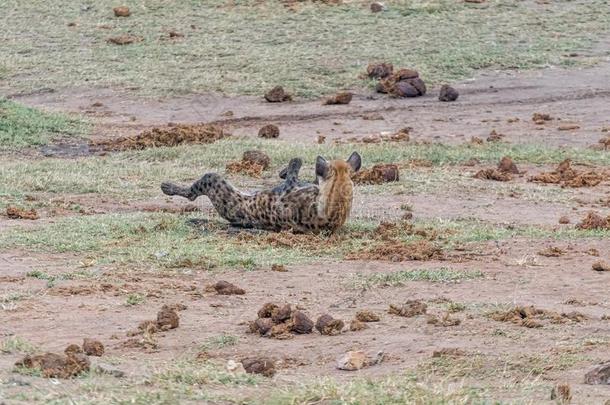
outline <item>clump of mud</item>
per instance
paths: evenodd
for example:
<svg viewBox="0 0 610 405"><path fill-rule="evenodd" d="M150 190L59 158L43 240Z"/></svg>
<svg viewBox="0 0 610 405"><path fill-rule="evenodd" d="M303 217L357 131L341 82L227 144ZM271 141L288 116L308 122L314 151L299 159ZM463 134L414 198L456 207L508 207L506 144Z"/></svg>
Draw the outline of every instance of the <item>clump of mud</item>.
<svg viewBox="0 0 610 405"><path fill-rule="evenodd" d="M377 164L369 169L363 169L351 175L352 181L356 184L381 184L387 182L392 182L399 181L399 169L397 164Z"/></svg>
<svg viewBox="0 0 610 405"><path fill-rule="evenodd" d="M258 137L269 139L274 138L278 138L280 134L279 128L275 125L271 124L267 124L260 129L258 133Z"/></svg>
<svg viewBox="0 0 610 405"><path fill-rule="evenodd" d="M164 127L159 127L144 131L135 136L117 138L92 142L92 147L98 147L104 150L109 151L140 150L152 147L176 146L184 144L208 144L224 138L230 136L221 126L212 124L179 125L175 124Z"/></svg>
<svg viewBox="0 0 610 405"><path fill-rule="evenodd" d="M375 63L373 64L369 64L367 68L367 77L377 79L382 79L387 77L393 74L393 65L390 63Z"/></svg>
<svg viewBox="0 0 610 405"><path fill-rule="evenodd" d="M223 280L217 282L217 283L213 285L214 290L220 295L243 295L247 292L245 290L233 284Z"/></svg>
<svg viewBox="0 0 610 405"><path fill-rule="evenodd" d="M580 322L588 319L585 315L574 311L569 313L561 313L540 309L533 306L517 306L509 310L495 312L489 315L492 319L501 322L508 322L529 328L538 328L543 327L542 320L549 320L553 323Z"/></svg>
<svg viewBox="0 0 610 405"><path fill-rule="evenodd" d="M114 15L117 17L129 17L131 14L130 10L128 7L124 6L119 6L114 8L113 9Z"/></svg>
<svg viewBox="0 0 610 405"><path fill-rule="evenodd" d="M179 324L179 317L175 309L165 304L158 313L156 325L161 331L178 328Z"/></svg>
<svg viewBox="0 0 610 405"><path fill-rule="evenodd" d="M444 84L443 86L442 84L439 94L439 101L444 102L451 102L457 100L459 96L459 92L454 88L446 84Z"/></svg>
<svg viewBox="0 0 610 405"><path fill-rule="evenodd" d="M320 316L317 320L315 324L315 328L323 335L337 335L341 333L344 327L344 323L342 320L333 318L331 315L325 314Z"/></svg>
<svg viewBox="0 0 610 405"><path fill-rule="evenodd" d="M493 168L483 169L479 171L473 176L474 178L490 180L499 181L511 181L514 174L519 174L519 170L511 158L506 156L499 161L497 168Z"/></svg>
<svg viewBox="0 0 610 405"><path fill-rule="evenodd" d="M340 92L338 93L325 99L323 103L323 105L345 105L350 103L352 99L353 95L352 93L348 92Z"/></svg>
<svg viewBox="0 0 610 405"><path fill-rule="evenodd" d="M126 35L121 35L113 37L108 38L105 42L116 45L126 45L135 43L143 41L143 38L139 36L128 34L124 34Z"/></svg>
<svg viewBox="0 0 610 405"><path fill-rule="evenodd" d="M33 208L29 210L24 209L9 205L6 208L6 216L10 219L21 219L34 220L39 219L38 212Z"/></svg>
<svg viewBox="0 0 610 405"><path fill-rule="evenodd" d="M276 372L275 363L272 358L264 357L248 357L241 360L241 362L246 372L252 374L260 374L267 377L272 377Z"/></svg>
<svg viewBox="0 0 610 405"><path fill-rule="evenodd" d="M292 338L294 334L308 334L312 332L314 325L313 321L305 314L301 311L288 304L281 306L274 303L265 303L257 313L258 317L255 321L250 322L249 327L250 332L258 334L265 337L269 337L281 340Z"/></svg>
<svg viewBox="0 0 610 405"><path fill-rule="evenodd" d="M389 306L388 313L404 317L413 317L419 315L425 314L427 310L427 304L419 300L407 300L404 304L400 305L390 304Z"/></svg>
<svg viewBox="0 0 610 405"><path fill-rule="evenodd" d="M538 255L548 257L558 257L564 255L566 252L562 249L558 247L548 247L538 252Z"/></svg>
<svg viewBox="0 0 610 405"><path fill-rule="evenodd" d="M103 355L105 350L103 345L100 341L95 339L85 338L82 345L82 349L84 353L90 356L97 356L99 357Z"/></svg>
<svg viewBox="0 0 610 405"><path fill-rule="evenodd" d="M537 112L532 115L532 121L536 124L538 125L542 125L549 121L553 120L553 119L549 114L545 113L539 113Z"/></svg>
<svg viewBox="0 0 610 405"><path fill-rule="evenodd" d="M590 211L592 212L588 212L581 222L575 226L579 229L587 230L602 229L610 229L610 216L604 218L596 212Z"/></svg>
<svg viewBox="0 0 610 405"><path fill-rule="evenodd" d="M559 184L563 187L571 187L575 188L582 187L591 187L599 184L608 177L606 174L596 172L592 170L588 171L578 171L572 167L572 163L570 159L566 159L558 165L554 171L550 172L543 172L529 178L529 181L534 182L555 184Z"/></svg>
<svg viewBox="0 0 610 405"><path fill-rule="evenodd" d="M364 322L376 322L380 321L380 319L379 315L372 311L367 309L365 309L357 312L355 317L357 321Z"/></svg>
<svg viewBox="0 0 610 405"><path fill-rule="evenodd" d="M434 315L430 315L427 320L427 323L439 327L447 327L456 326L460 324L461 320L457 318L451 318L448 311L444 316L440 317Z"/></svg>
<svg viewBox="0 0 610 405"><path fill-rule="evenodd" d="M66 379L78 376L82 373L88 371L90 366L90 362L86 355L70 351L66 354L47 353L40 355L27 355L21 360L15 363L15 367L25 368L33 370L37 370L46 378L59 378Z"/></svg>
<svg viewBox="0 0 610 405"><path fill-rule="evenodd" d="M386 77L381 79L376 86L376 91L380 93L388 94L394 97L401 98L423 96L426 92L426 86L423 80L419 77L419 73L412 69L401 69L396 72L392 73Z"/></svg>
<svg viewBox="0 0 610 405"><path fill-rule="evenodd" d="M592 270L602 272L607 271L605 272L610 272L610 264L606 262L602 261L598 261L592 264Z"/></svg>
<svg viewBox="0 0 610 405"><path fill-rule="evenodd" d="M346 259L351 260L379 260L396 262L407 261L424 261L442 257L442 251L432 243L426 240L422 240L406 243L396 240L389 240L370 248L365 248L356 252L347 255Z"/></svg>
<svg viewBox="0 0 610 405"><path fill-rule="evenodd" d="M281 102L290 101L292 100L292 96L286 92L285 91L282 86L277 86L265 93L264 98L269 102Z"/></svg>

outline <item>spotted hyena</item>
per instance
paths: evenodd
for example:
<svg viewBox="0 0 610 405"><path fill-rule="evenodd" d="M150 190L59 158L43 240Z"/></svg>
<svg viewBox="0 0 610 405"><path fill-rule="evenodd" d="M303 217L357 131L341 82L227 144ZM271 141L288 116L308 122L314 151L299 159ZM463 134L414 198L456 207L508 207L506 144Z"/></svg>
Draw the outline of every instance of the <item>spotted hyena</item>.
<svg viewBox="0 0 610 405"><path fill-rule="evenodd" d="M217 173L207 173L189 187L182 187L168 182L162 183L161 188L166 195L178 195L193 200L202 195L208 196L219 215L235 226L257 228L272 230L292 230L298 232L306 232L335 231L345 223L350 214L353 196L353 185L350 174L359 170L361 165L361 156L355 152L345 161L337 160L328 162L323 157L317 156L315 171L317 184L299 181L299 171L302 165L302 160L298 158L292 159L287 167L280 175L284 178L284 182L274 188L249 194L238 190Z"/></svg>

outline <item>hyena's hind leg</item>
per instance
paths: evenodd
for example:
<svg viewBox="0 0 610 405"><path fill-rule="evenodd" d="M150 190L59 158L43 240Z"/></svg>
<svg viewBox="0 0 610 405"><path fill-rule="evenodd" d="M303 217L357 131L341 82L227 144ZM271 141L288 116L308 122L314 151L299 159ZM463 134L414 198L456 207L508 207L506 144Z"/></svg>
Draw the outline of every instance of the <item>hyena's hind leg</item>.
<svg viewBox="0 0 610 405"><path fill-rule="evenodd" d="M163 182L161 185L162 192L167 195L178 195L193 201L199 196L206 195L222 180L218 174L214 173L208 173L195 182L189 187L182 187L170 182Z"/></svg>

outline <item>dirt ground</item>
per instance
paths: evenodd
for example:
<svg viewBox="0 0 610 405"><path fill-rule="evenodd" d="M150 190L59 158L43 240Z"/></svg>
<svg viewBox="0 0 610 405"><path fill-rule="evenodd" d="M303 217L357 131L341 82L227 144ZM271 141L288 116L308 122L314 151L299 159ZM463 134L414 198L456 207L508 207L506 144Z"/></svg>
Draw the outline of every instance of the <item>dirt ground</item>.
<svg viewBox="0 0 610 405"><path fill-rule="evenodd" d="M327 260L286 266L286 273L263 268L252 271L208 271L185 269L175 272L139 271L92 265L93 278L65 280L49 287L47 281L25 276L39 269L50 275L83 268L82 257L74 253L34 253L25 248L2 249L0 256L0 292L25 294L25 299L2 303L0 339L16 336L54 353L89 336L99 339L107 346L104 358L126 373L120 384L137 384L180 357L196 359L205 341L224 335L237 337L235 344L205 349L212 358L226 361L256 354L278 359L278 374L240 392L237 386L214 388L226 397L260 398L273 390L328 375L343 383L358 377L380 378L412 370L433 380L483 391L483 397L509 403L551 403L551 388L558 383L569 383L574 404L604 404L610 397L609 385L584 385L584 374L596 364L610 359L610 273L591 270L594 261L610 261L610 245L607 237L565 239L521 237L470 243L465 254L457 247L449 257L421 262ZM279 125L282 142L314 144L319 134L327 137L327 142L340 138L360 137L409 126L412 140L460 144L474 136L486 139L494 129L512 144L542 143L551 147L591 147L603 136L602 129L610 126L610 63L603 63L595 67L575 70L549 69L525 73L486 73L456 85L461 97L451 104L436 101L437 88L420 98L399 101L364 91L356 92L350 105L324 106L318 101L270 104L256 97L199 96L150 100L112 89L75 89L14 96L14 101L58 111L83 113L95 121L94 140L129 135L171 121L181 123L216 122L226 124L236 136L256 137L259 128L268 123ZM610 180L593 187L570 189L528 182L528 174L554 168L520 163L520 170L528 172L509 183L527 191L519 193L493 191L496 182L474 179L468 192L435 191L405 195L391 192L365 193L357 189L352 218L395 222L403 215L402 205L409 204L414 218L428 220L475 219L499 227L524 225L554 229L572 228L590 210L610 215ZM260 307L266 302L287 303L300 306L313 320L325 312L348 323L360 309L370 309L382 318L362 331L348 331L336 336L323 336L316 332L281 341L246 332ZM22 353L4 353L0 355L0 374L3 396L19 403L19 392L39 392L28 399L60 398L81 389L78 380L49 382L33 376L14 376L10 371ZM178 329L156 333L157 349L125 347L126 334L144 320L152 319L163 304L184 304ZM541 321L542 327L531 328L490 318L489 312L509 309L518 304L566 314L576 310L587 318L581 321ZM85 196L67 196L94 213L114 213L187 206L186 202L159 196L127 204ZM448 267L458 272L481 272L479 277L449 282L404 280L399 286L357 282L375 280L374 276L409 270L437 270ZM428 313L442 318L453 302L462 308L449 316L460 319L459 325L442 327L427 323L427 316L401 317L387 313L389 305L417 299L428 304ZM384 351L384 361L355 372L337 370L334 360L348 350L362 350L370 354ZM205 287L219 280L231 281L246 290L246 295L216 295ZM37 221L0 219L2 233L20 225L34 228L55 222L56 216L48 215ZM458 348L467 354L440 364L431 356L442 348ZM487 164L451 167L445 170L469 177ZM561 190L563 198L529 198L540 190ZM530 119L535 112L547 113L556 119L538 126ZM125 298L133 294L147 298L144 305L125 305ZM556 258L538 253L553 246L563 252ZM49 147L42 150L47 156L66 149ZM198 201L196 208L210 210L209 201ZM560 216L569 215L572 224L559 225ZM564 124L578 124L577 130L558 130ZM38 151L25 158L36 159ZM365 119L378 114L382 119Z"/></svg>

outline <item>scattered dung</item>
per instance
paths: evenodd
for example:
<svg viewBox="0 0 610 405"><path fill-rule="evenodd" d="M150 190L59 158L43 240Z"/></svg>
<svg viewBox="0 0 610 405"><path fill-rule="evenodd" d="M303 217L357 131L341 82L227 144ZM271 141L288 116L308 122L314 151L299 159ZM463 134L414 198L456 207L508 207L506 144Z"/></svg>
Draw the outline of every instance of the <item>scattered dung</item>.
<svg viewBox="0 0 610 405"><path fill-rule="evenodd" d="M361 310L356 313L356 317L355 317L358 321L365 322L376 322L380 321L380 319L379 315L370 310L364 309L366 310Z"/></svg>
<svg viewBox="0 0 610 405"><path fill-rule="evenodd" d="M76 354L83 353L83 351L81 347L79 345L75 344L70 344L69 347L68 345L64 351L64 354L68 355L72 355Z"/></svg>
<svg viewBox="0 0 610 405"><path fill-rule="evenodd" d="M450 318L448 311L443 317L438 317L435 315L430 315L427 320L427 323L439 327L447 327L456 326L460 324L461 320L457 318Z"/></svg>
<svg viewBox="0 0 610 405"><path fill-rule="evenodd" d="M290 101L292 100L292 96L284 91L283 87L281 86L277 86L265 93L264 98L269 102L281 102Z"/></svg>
<svg viewBox="0 0 610 405"><path fill-rule="evenodd" d="M352 93L348 92L340 92L333 96L327 98L323 103L323 105L345 105L350 103L352 99L353 95Z"/></svg>
<svg viewBox="0 0 610 405"><path fill-rule="evenodd" d="M586 373L584 379L585 384L594 385L610 385L610 362L606 362L608 363L598 365Z"/></svg>
<svg viewBox="0 0 610 405"><path fill-rule="evenodd" d="M536 253L538 254L538 255L546 257L558 257L563 255L567 252L562 249L558 247L548 247Z"/></svg>
<svg viewBox="0 0 610 405"><path fill-rule="evenodd" d="M565 216L561 216L558 221L560 225L561 224L570 224L571 222L570 218L569 217L564 215Z"/></svg>
<svg viewBox="0 0 610 405"><path fill-rule="evenodd" d="M377 92L385 94L389 94L394 97L402 98L409 97L416 97L424 95L426 92L426 86L423 80L419 77L419 73L412 69L401 69L396 72L380 80L376 87Z"/></svg>
<svg viewBox="0 0 610 405"><path fill-rule="evenodd" d="M41 355L27 355L21 360L15 363L15 366L40 371L43 377L48 378L60 378L65 379L74 377L89 370L90 362L86 355L79 353L71 353L67 355L63 355L52 353L46 353Z"/></svg>
<svg viewBox="0 0 610 405"><path fill-rule="evenodd" d="M268 334L273 326L275 325L271 318L259 318L250 324L250 331L253 333L257 333L262 336Z"/></svg>
<svg viewBox="0 0 610 405"><path fill-rule="evenodd" d="M223 280L222 280L214 284L214 288L218 295L243 295L246 293L245 290L233 284Z"/></svg>
<svg viewBox="0 0 610 405"><path fill-rule="evenodd" d="M518 306L506 311L500 311L490 314L490 317L494 320L501 322L508 322L529 328L539 328L543 326L541 320L549 320L553 323L558 324L569 322L581 322L588 319L585 315L574 311L569 313L561 313L539 309L532 306Z"/></svg>
<svg viewBox="0 0 610 405"><path fill-rule="evenodd" d="M591 187L600 184L608 176L594 171L580 172L573 168L572 167L570 159L566 159L558 165L554 171L550 172L544 172L530 177L528 181L533 182L556 184L560 184L564 187L571 187L575 188L582 187Z"/></svg>
<svg viewBox="0 0 610 405"><path fill-rule="evenodd" d="M370 4L370 9L372 13L377 13L383 11L385 8L384 4L379 2L374 2Z"/></svg>
<svg viewBox="0 0 610 405"><path fill-rule="evenodd" d="M322 135L318 135L317 138L316 142L319 144L324 144L326 140L326 136Z"/></svg>
<svg viewBox="0 0 610 405"><path fill-rule="evenodd" d="M243 153L242 157L242 161L246 162L255 163L261 166L265 170L270 166L271 160L269 156L264 152L257 150L248 150Z"/></svg>
<svg viewBox="0 0 610 405"><path fill-rule="evenodd" d="M230 136L221 126L213 124L195 124L193 125L169 125L165 127L159 127L144 131L135 136L125 137L92 142L92 146L99 147L103 150L108 151L140 150L152 147L176 146L184 144L208 144L224 138Z"/></svg>
<svg viewBox="0 0 610 405"><path fill-rule="evenodd" d="M240 174L255 178L260 178L263 171L264 167L256 162L242 160L240 161L236 161L230 162L226 164L225 169L226 173L233 174Z"/></svg>
<svg viewBox="0 0 610 405"><path fill-rule="evenodd" d="M20 219L35 220L40 218L37 212L34 208L28 210L9 205L6 208L6 216L10 219Z"/></svg>
<svg viewBox="0 0 610 405"><path fill-rule="evenodd" d="M161 331L178 328L179 324L179 317L175 310L167 305L164 305L158 313L157 316L157 326Z"/></svg>
<svg viewBox="0 0 610 405"><path fill-rule="evenodd" d="M267 377L272 377L276 372L275 366L275 362L271 358L265 357L248 357L241 360L244 369L247 373L254 374L260 374Z"/></svg>
<svg viewBox="0 0 610 405"><path fill-rule="evenodd" d="M352 181L356 184L382 184L382 183L399 181L399 169L397 164L376 164L370 169L363 169L351 175Z"/></svg>
<svg viewBox="0 0 610 405"><path fill-rule="evenodd" d="M168 32L169 38L173 39L180 38L184 37L184 34L181 33L174 30L172 30Z"/></svg>
<svg viewBox="0 0 610 405"><path fill-rule="evenodd" d="M427 240L422 240L405 243L401 241L393 240L389 241L371 248L364 248L361 250L347 255L346 260L374 260L398 262L407 261L424 261L442 257L442 250Z"/></svg>
<svg viewBox="0 0 610 405"><path fill-rule="evenodd" d="M457 100L459 96L459 92L454 88L446 84L444 84L443 86L442 84L439 94L439 101L444 102L451 102Z"/></svg>
<svg viewBox="0 0 610 405"><path fill-rule="evenodd" d="M424 303L418 300L408 300L402 305L398 305L390 304L388 311L388 313L404 317L413 317L419 315L425 314L427 310L427 304Z"/></svg>
<svg viewBox="0 0 610 405"><path fill-rule="evenodd" d="M470 144L477 145L482 145L484 144L484 140L483 139L479 137L474 136L469 140Z"/></svg>
<svg viewBox="0 0 610 405"><path fill-rule="evenodd" d="M393 71L393 65L390 63L378 63L374 64L369 64L367 68L367 74L369 78L382 79L392 75Z"/></svg>
<svg viewBox="0 0 610 405"><path fill-rule="evenodd" d="M609 136L599 140L598 142L604 150L606 150L610 149L610 136Z"/></svg>
<svg viewBox="0 0 610 405"><path fill-rule="evenodd" d="M432 356L433 358L444 357L460 357L465 356L468 354L466 352L461 349L457 348L441 348L441 349L433 351Z"/></svg>
<svg viewBox="0 0 610 405"><path fill-rule="evenodd" d="M113 10L115 17L129 17L131 14L130 10L128 7L124 6L121 6L113 8Z"/></svg>
<svg viewBox="0 0 610 405"><path fill-rule="evenodd" d="M610 216L604 218L596 212L590 211L585 217L581 222L576 225L576 228L585 230L604 229L610 229Z"/></svg>
<svg viewBox="0 0 610 405"><path fill-rule="evenodd" d="M292 317L292 326L291 330L298 334L307 334L312 332L314 325L313 321L306 316L303 312L299 311L294 311Z"/></svg>
<svg viewBox="0 0 610 405"><path fill-rule="evenodd" d="M559 403L571 403L572 397L570 386L568 383L559 383L552 388L550 398L552 400L559 401Z"/></svg>
<svg viewBox="0 0 610 405"><path fill-rule="evenodd" d="M290 319L292 315L293 311L293 309L291 305L290 304L286 304L273 310L271 314L271 318L274 323L277 324L284 322Z"/></svg>
<svg viewBox="0 0 610 405"><path fill-rule="evenodd" d="M273 313L280 307L276 304L272 303L265 303L258 312L257 314L259 318L271 318Z"/></svg>
<svg viewBox="0 0 610 405"><path fill-rule="evenodd" d="M368 356L362 351L349 351L343 355L339 356L336 361L336 367L341 370L351 371L355 371L361 369L367 365L368 361Z"/></svg>
<svg viewBox="0 0 610 405"><path fill-rule="evenodd" d="M549 114L545 113L534 113L532 116L532 120L535 124L540 125L544 124L545 122L553 120L553 119Z"/></svg>
<svg viewBox="0 0 610 405"><path fill-rule="evenodd" d="M495 129L491 131L490 134L487 139L487 142L498 142L502 141L505 136L504 134L498 133Z"/></svg>
<svg viewBox="0 0 610 405"><path fill-rule="evenodd" d="M279 128L275 125L271 124L267 124L260 129L258 133L258 137L269 139L274 138L278 138L280 134Z"/></svg>
<svg viewBox="0 0 610 405"><path fill-rule="evenodd" d="M288 272L288 271L284 265L278 264L272 264L271 269L271 271L280 272Z"/></svg>
<svg viewBox="0 0 610 405"><path fill-rule="evenodd" d="M82 347L84 353L90 356L94 356L101 357L104 353L104 346L99 340L87 338L84 338L83 342Z"/></svg>
<svg viewBox="0 0 610 405"><path fill-rule="evenodd" d="M513 177L510 173L502 171L498 169L492 168L487 169L483 169L477 172L473 177L474 178L486 180L502 181L504 182L511 181Z"/></svg>
<svg viewBox="0 0 610 405"><path fill-rule="evenodd" d="M504 156L500 161L498 165L498 170L502 171L503 172L515 174L519 174L520 173L516 165L513 161L509 156Z"/></svg>
<svg viewBox="0 0 610 405"><path fill-rule="evenodd" d="M143 38L139 36L134 35L130 35L126 34L128 35L122 35L108 38L106 41L108 43L118 45L126 45L135 43L143 41Z"/></svg>
<svg viewBox="0 0 610 405"><path fill-rule="evenodd" d="M340 334L344 327L344 322L338 319L334 319L331 315L325 314L319 317L316 322L315 327L322 335L327 335L331 336Z"/></svg>
<svg viewBox="0 0 610 405"><path fill-rule="evenodd" d="M350 322L350 331L358 331L363 330L369 328L369 327L366 323L361 321L357 319L355 319Z"/></svg>
<svg viewBox="0 0 610 405"><path fill-rule="evenodd" d="M600 272L610 272L610 264L606 262L602 261L598 261L592 264L592 270Z"/></svg>

